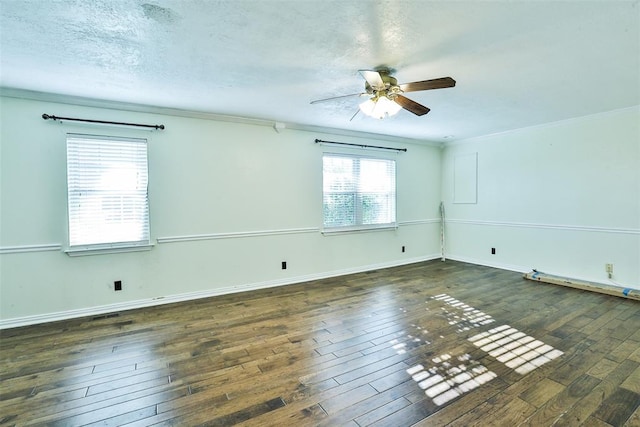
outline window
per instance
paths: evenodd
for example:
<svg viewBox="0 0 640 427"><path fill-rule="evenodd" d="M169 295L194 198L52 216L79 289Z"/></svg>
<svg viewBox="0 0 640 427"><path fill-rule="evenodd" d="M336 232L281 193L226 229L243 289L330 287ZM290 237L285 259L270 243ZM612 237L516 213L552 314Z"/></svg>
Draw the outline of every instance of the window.
<svg viewBox="0 0 640 427"><path fill-rule="evenodd" d="M395 160L362 157L337 154L323 154L323 225L325 231L355 230L396 226L396 191Z"/></svg>
<svg viewBox="0 0 640 427"><path fill-rule="evenodd" d="M68 193L69 253L80 251L143 247L148 247L150 243L148 191L147 139L130 139L110 137L67 134L67 171Z"/></svg>

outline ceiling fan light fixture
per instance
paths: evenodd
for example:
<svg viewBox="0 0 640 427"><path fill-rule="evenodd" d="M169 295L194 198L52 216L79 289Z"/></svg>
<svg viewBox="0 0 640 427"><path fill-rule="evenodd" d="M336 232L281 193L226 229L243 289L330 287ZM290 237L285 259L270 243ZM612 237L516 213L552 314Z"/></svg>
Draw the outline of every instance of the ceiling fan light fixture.
<svg viewBox="0 0 640 427"><path fill-rule="evenodd" d="M366 115L374 118L381 119L392 116L398 113L402 108L399 104L385 96L376 96L378 97L373 97L364 102L359 105L360 110Z"/></svg>
<svg viewBox="0 0 640 427"><path fill-rule="evenodd" d="M456 82L452 77L445 77L402 84L398 84L396 78L390 75L392 71L386 67L380 67L375 70L358 70L365 81L365 92L327 98L311 101L311 104L353 96L369 95L370 99L360 104L355 114L351 117L350 122L361 110L364 115L379 119L392 116L403 109L417 116L422 116L430 112L429 108L404 96L405 92L412 92L455 87Z"/></svg>

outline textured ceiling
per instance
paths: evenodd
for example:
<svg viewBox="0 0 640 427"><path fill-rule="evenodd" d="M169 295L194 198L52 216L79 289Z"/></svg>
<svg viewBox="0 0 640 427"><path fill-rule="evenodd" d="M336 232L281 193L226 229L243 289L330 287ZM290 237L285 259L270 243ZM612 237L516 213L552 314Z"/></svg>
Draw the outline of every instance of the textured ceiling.
<svg viewBox="0 0 640 427"><path fill-rule="evenodd" d="M628 107L640 104L640 5L638 1L415 1L145 0L77 1L69 0L1 0L0 5L0 87L276 121L291 124L326 127L437 141L467 138ZM393 68L400 83L450 76L458 82L455 88L410 93L406 96L431 108L431 112L421 118L403 110L392 118L377 120L359 114L349 122L362 98L354 97L310 105L311 100L363 91L364 82L357 71L383 65Z"/></svg>

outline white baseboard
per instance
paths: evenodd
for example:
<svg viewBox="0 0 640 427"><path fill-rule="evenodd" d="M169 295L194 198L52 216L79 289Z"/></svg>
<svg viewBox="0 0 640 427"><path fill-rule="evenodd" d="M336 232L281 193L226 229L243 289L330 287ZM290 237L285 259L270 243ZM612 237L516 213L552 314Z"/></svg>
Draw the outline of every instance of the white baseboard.
<svg viewBox="0 0 640 427"><path fill-rule="evenodd" d="M523 273L529 272L533 269L521 266L508 264L487 262L486 261L468 257L452 255L447 254L445 259L450 260L464 262L466 263L484 266L495 268Z"/></svg>
<svg viewBox="0 0 640 427"><path fill-rule="evenodd" d="M219 288L152 298L78 309L0 320L0 330L25 326L104 314L185 301L255 290L263 289L294 284L380 269L416 263L441 258L440 253L431 255L362 266L307 275L241 285L230 286Z"/></svg>

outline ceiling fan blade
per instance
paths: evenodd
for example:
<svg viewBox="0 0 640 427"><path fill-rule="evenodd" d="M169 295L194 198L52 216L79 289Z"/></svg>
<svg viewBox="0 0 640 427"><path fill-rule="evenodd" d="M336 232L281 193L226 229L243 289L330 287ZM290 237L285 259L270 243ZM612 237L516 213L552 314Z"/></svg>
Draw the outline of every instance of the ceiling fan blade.
<svg viewBox="0 0 640 427"><path fill-rule="evenodd" d="M311 101L310 104L314 104L322 102L334 100L344 98L356 96L360 96L367 95L366 93L354 93L356 94L351 94L338 96L327 98Z"/></svg>
<svg viewBox="0 0 640 427"><path fill-rule="evenodd" d="M397 95L395 98L395 102L397 103L406 110L418 116L421 116L428 113L430 110L429 108L422 105L401 95Z"/></svg>
<svg viewBox="0 0 640 427"><path fill-rule="evenodd" d="M456 82L453 78L449 77L440 78L403 84L399 85L401 90L404 92L421 91L425 90L447 88L455 86Z"/></svg>
<svg viewBox="0 0 640 427"><path fill-rule="evenodd" d="M383 89L385 88L385 84L381 77L379 72L370 70L358 70L362 76L367 82L373 88L377 90Z"/></svg>

